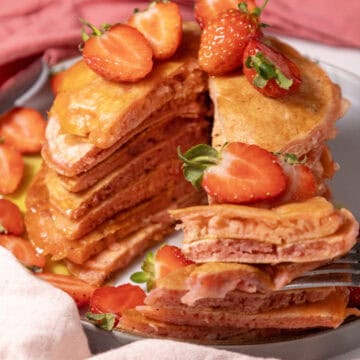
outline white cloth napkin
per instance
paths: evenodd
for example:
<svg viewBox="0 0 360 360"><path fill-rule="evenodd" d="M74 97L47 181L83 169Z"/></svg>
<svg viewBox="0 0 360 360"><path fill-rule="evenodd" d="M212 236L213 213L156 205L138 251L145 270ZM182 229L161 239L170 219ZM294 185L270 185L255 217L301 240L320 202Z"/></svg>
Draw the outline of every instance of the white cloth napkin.
<svg viewBox="0 0 360 360"><path fill-rule="evenodd" d="M29 360L40 360L44 359L57 360L75 360L88 358L91 356L86 337L82 329L77 308L72 299L65 293L38 279L29 272L6 250L0 246L0 360L24 359ZM197 360L249 360L255 358L211 348L166 340L142 340L93 357L94 360L142 360L146 359L167 360L182 360L186 359Z"/></svg>

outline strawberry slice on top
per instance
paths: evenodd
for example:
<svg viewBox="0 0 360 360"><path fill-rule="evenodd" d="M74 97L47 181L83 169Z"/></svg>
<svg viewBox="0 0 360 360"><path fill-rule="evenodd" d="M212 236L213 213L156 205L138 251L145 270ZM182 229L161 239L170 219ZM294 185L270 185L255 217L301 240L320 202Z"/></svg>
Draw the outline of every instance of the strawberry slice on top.
<svg viewBox="0 0 360 360"><path fill-rule="evenodd" d="M153 50L154 58L162 60L172 57L180 45L182 37L182 19L179 7L176 3L169 1L153 1L146 10L140 12L137 8L127 23L141 32L149 42Z"/></svg>
<svg viewBox="0 0 360 360"><path fill-rule="evenodd" d="M229 9L237 9L240 2L239 0L196 0L194 8L195 17L201 28L204 28L209 22L215 18L222 12ZM242 3L246 4L247 8L251 13L256 7L255 0L247 0L242 2Z"/></svg>
<svg viewBox="0 0 360 360"><path fill-rule="evenodd" d="M82 50L83 59L88 66L95 72L106 79L111 81L122 82L135 82L143 78L152 71L153 63L153 52L151 46L144 36L136 29L128 25L122 24L110 25L106 24L98 28L82 19L83 24L91 29L91 33L87 34L83 28L82 38L84 42Z"/></svg>
<svg viewBox="0 0 360 360"><path fill-rule="evenodd" d="M294 93L300 86L302 81L300 71L296 64L286 57L286 56L255 39L251 39L248 44L244 52L243 65L243 70L246 77L256 90L266 96L275 98Z"/></svg>
<svg viewBox="0 0 360 360"><path fill-rule="evenodd" d="M149 252L146 256L141 268L142 268L142 272L137 272L131 275L131 280L136 283L146 283L148 291L152 289L155 285L155 281L165 276L171 272L177 269L194 263L185 257L180 248L170 245L164 245L157 251L155 256L153 252Z"/></svg>
<svg viewBox="0 0 360 360"><path fill-rule="evenodd" d="M194 147L189 150L184 154L179 153L180 159L184 162L183 169L185 178L197 187L202 186L208 194L218 203L253 203L258 201L274 199L285 191L286 187L286 178L279 164L275 155L255 145L250 145L239 142L235 142L227 145L220 152L207 145L201 144Z"/></svg>

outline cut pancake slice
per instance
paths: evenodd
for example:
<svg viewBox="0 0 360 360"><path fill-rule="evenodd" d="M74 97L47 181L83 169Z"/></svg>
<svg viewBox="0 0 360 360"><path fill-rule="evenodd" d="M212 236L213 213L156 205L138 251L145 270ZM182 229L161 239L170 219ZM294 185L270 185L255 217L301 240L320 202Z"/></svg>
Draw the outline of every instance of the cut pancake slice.
<svg viewBox="0 0 360 360"><path fill-rule="evenodd" d="M202 101L199 103L193 103L179 106L175 101L174 110L170 110L166 108L159 114L156 113L147 120L151 125L134 136L127 142L106 159L87 171L71 177L68 176L58 175L64 188L71 192L79 192L89 188L117 168L122 166L135 157L151 149L156 144L172 138L181 127L196 126L199 130L194 132L197 134L205 123L199 121L197 124L193 119L196 114L196 118L201 118L201 115L205 113L205 109L200 108ZM206 128L208 127L208 123L206 123ZM192 111L188 108L192 108Z"/></svg>
<svg viewBox="0 0 360 360"><path fill-rule="evenodd" d="M300 330L291 331L280 329L256 329L217 327L213 327L209 324L208 326L199 326L177 325L158 321L147 318L135 309L131 309L124 312L118 325L120 330L128 332L145 337L162 337L186 340L197 341L203 344L209 343L214 344L244 344L260 342L265 340L276 339L280 340L291 335L301 334L304 332Z"/></svg>
<svg viewBox="0 0 360 360"><path fill-rule="evenodd" d="M197 49L200 33L198 27L192 23L185 26L183 46L176 57L169 61L158 63L150 75L135 85L109 82L99 76L95 77L86 75L90 70L82 63L76 65L67 72L65 84L57 96L50 112L50 120L47 132L47 140L42 152L45 161L58 172L68 176L72 176L88 170L106 158L129 139L128 134L140 128L142 123L153 113L160 109L171 101L184 100L191 101L196 99L198 95L204 93L207 87L207 77L199 68L197 61ZM78 77L82 86L76 86ZM85 84L81 81L85 77Z"/></svg>
<svg viewBox="0 0 360 360"><path fill-rule="evenodd" d="M167 161L159 166L148 174L144 174L126 187L115 193L111 197L107 198L81 218L76 220L72 220L65 216L54 208L50 208L55 225L58 230L62 232L65 238L71 240L75 240L80 238L87 234L107 219L111 218L118 212L132 207L154 196L163 190L171 184L182 181L182 176L180 173L180 166L178 161Z"/></svg>
<svg viewBox="0 0 360 360"><path fill-rule="evenodd" d="M81 265L75 264L67 260L65 262L70 272L75 276L90 284L97 286L101 285L113 272L124 268L136 257L150 247L163 240L165 236L173 231L173 225L171 221L168 222L151 224L128 236L118 241L111 244L99 254L88 260Z"/></svg>
<svg viewBox="0 0 360 360"><path fill-rule="evenodd" d="M208 123L204 121L192 121L188 119L177 119L168 123L166 128L157 129L161 132L163 138L161 142L157 142L152 135L151 137L137 142L137 147L144 146L145 141L149 142L149 148L142 152L136 153L136 148L130 146L119 150L115 154L120 153L118 159L122 160L113 171L88 190L77 193L71 193L65 189L54 171L49 171L46 178L47 189L51 189L50 194L50 203L52 207L65 216L73 220L81 218L103 201L114 194L121 191L131 184L135 184L137 180L155 170L160 164L172 161L176 163L178 159L176 150L177 146L181 146L186 149L197 141L205 141Z"/></svg>
<svg viewBox="0 0 360 360"><path fill-rule="evenodd" d="M182 305L206 307L212 306L217 307L228 307L237 306L248 313L251 306L254 312L261 301L264 306L275 306L280 307L287 302L299 303L303 299L308 299L307 292L296 291L292 292L275 292L305 272L320 267L321 263L314 262L302 264L283 264L271 266L260 266L235 263L210 263L191 265L179 269L156 281L156 287L151 291L146 300L146 305L167 306ZM311 299L318 299L315 293L310 293ZM327 293L324 288L320 293ZM282 278L280 283L278 277ZM281 287L277 286L281 283Z"/></svg>
<svg viewBox="0 0 360 360"><path fill-rule="evenodd" d="M167 208L182 206L187 206L197 203L201 203L203 194L194 190L188 183L182 182L173 187L169 187L164 191L152 198L132 208L119 213L114 217L107 221L85 236L76 241L66 240L61 231L57 230L54 224L49 208L48 195L48 191L44 183L44 179L48 170L44 165L29 190L27 200L27 206L29 210L25 216L25 221L29 237L36 247L41 248L45 254L51 254L53 260L58 260L66 258L75 263L81 264L91 257L99 253L112 243L121 238L154 221L168 221L168 217L163 215Z"/></svg>
<svg viewBox="0 0 360 360"><path fill-rule="evenodd" d="M170 307L140 306L136 308L141 314L153 320L179 325L206 326L210 324L214 327L229 327L253 329L262 328L294 329L317 328L322 327L335 328L341 325L347 316L355 312L347 310L348 296L348 291L344 288L338 288L324 299L316 302L298 305L294 305L279 309L275 309L254 314L250 314L241 312L236 308L228 309L216 308L178 307Z"/></svg>
<svg viewBox="0 0 360 360"><path fill-rule="evenodd" d="M249 206L219 205L204 206L178 210L171 212L175 219L183 222L182 227L185 233L183 250L187 257L196 262L217 262L270 263L295 262L299 263L330 260L342 255L351 249L356 242L359 226L353 215L345 209L337 209L323 198L316 197L303 202L286 204L272 209L261 209Z"/></svg>

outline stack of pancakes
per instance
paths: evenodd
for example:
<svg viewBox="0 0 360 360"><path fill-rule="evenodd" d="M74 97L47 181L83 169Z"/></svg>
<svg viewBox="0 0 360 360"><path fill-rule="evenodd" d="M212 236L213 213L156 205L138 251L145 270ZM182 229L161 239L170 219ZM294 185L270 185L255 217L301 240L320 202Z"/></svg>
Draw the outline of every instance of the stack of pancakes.
<svg viewBox="0 0 360 360"><path fill-rule="evenodd" d="M92 284L99 285L114 271L127 265L134 257L173 230L173 222L166 210L202 203L203 194L195 190L183 179L176 149L179 145L183 151L196 144L208 142L208 108L206 103L207 77L198 67L197 52L199 41L199 30L189 23L184 30L183 45L171 60L157 63L150 75L135 84L115 83L107 81L95 73L80 61L67 70L59 92L50 111L45 143L42 153L45 163L28 192L27 203L28 211L25 219L30 240L55 260L64 259L71 273Z"/></svg>
<svg viewBox="0 0 360 360"><path fill-rule="evenodd" d="M245 342L264 337L298 333L310 328L334 328L340 325L349 314L360 315L359 311L348 308L348 289L343 287L313 288L298 290L286 286L294 279L347 253L355 245L360 225L347 209L337 209L322 196L318 196L305 201L273 205L269 208L226 204L214 204L206 206L198 206L171 211L172 216L180 223L179 228L184 230L183 252L194 264L180 269L157 281L155 287L145 300L145 305L124 313L120 323L122 329L136 333L186 339L208 341ZM335 123L343 114L347 104L342 98L339 87L332 82L318 65L303 57L293 49L275 39L268 39L272 46L279 49L298 65L304 81L297 93L278 99L267 98L255 90L240 72L226 76L210 78L210 94L215 106L215 115L213 131L213 146L219 149L227 142L239 141L257 145L271 152L292 153L309 166L317 181L317 195L329 196L326 180L334 174L336 168L325 142L336 135Z"/></svg>
<svg viewBox="0 0 360 360"><path fill-rule="evenodd" d="M263 336L276 336L298 333L310 328L337 327L351 314L360 315L359 311L347 308L348 300L348 289L339 287L299 289L286 288L287 284L304 273L319 267L348 252L356 242L359 226L351 213L344 209L337 209L321 196L299 203L291 203L270 209L258 209L248 206L222 205L198 206L170 211L172 216L181 222L184 232L183 253L196 263L175 271L157 281L156 286L146 298L144 306L125 312L120 323L121 328L133 332L197 340L238 342L250 341Z"/></svg>

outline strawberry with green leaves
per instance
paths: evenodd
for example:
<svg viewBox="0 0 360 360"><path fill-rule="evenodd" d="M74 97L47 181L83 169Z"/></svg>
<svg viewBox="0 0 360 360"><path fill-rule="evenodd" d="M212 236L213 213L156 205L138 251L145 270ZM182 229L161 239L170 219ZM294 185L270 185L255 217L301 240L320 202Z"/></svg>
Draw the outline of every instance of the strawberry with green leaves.
<svg viewBox="0 0 360 360"><path fill-rule="evenodd" d="M168 59L173 56L181 43L182 35L182 19L179 7L176 3L165 0L159 0L157 1L152 1L146 10L142 11L136 10L133 15L128 21L128 24L140 31L149 42L153 50L154 58L161 60Z"/></svg>
<svg viewBox="0 0 360 360"><path fill-rule="evenodd" d="M244 51L251 38L262 38L260 15L268 0L266 0L264 4L261 8L255 8L251 13L248 9L247 4L243 2L239 4L237 9L232 8L219 13L215 18L209 21L202 32L199 53L199 65L203 70L212 75L222 75L234 70L242 66Z"/></svg>
<svg viewBox="0 0 360 360"><path fill-rule="evenodd" d="M256 90L266 96L275 98L294 93L302 83L300 71L296 64L281 53L260 42L258 39L251 39L248 44L244 52L243 63L243 70L246 77L250 83L254 86Z"/></svg>
<svg viewBox="0 0 360 360"><path fill-rule="evenodd" d="M171 272L177 269L194 263L185 257L180 248L170 245L164 245L157 251L155 256L153 252L149 252L146 256L142 266L142 272L137 272L131 275L131 280L136 283L147 283L147 290L150 291L155 285L155 281L165 276Z"/></svg>
<svg viewBox="0 0 360 360"><path fill-rule="evenodd" d="M89 35L83 28L82 38L84 42L82 50L83 59L88 66L95 72L106 79L111 81L122 82L135 82L143 78L152 71L153 63L153 52L150 44L143 35L138 30L131 26L123 24L119 24L113 25L105 24L98 28L84 20L82 20L84 27L89 27L91 31Z"/></svg>
<svg viewBox="0 0 360 360"><path fill-rule="evenodd" d="M183 163L183 170L185 178L198 188L203 187L208 194L218 203L253 203L266 200L271 200L282 194L286 188L286 178L279 164L275 155L255 145L250 145L240 142L236 142L225 145L221 152L209 146L202 144L193 147L183 154L179 152L179 156Z"/></svg>

